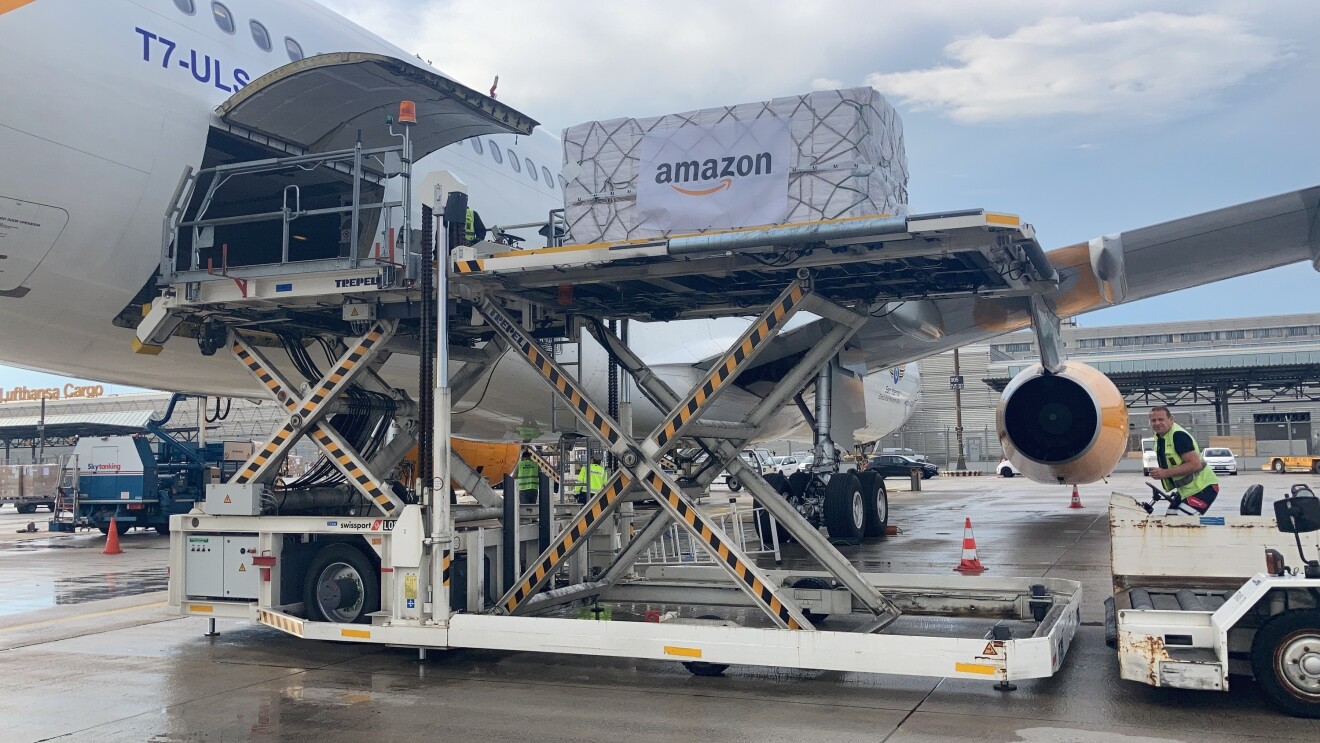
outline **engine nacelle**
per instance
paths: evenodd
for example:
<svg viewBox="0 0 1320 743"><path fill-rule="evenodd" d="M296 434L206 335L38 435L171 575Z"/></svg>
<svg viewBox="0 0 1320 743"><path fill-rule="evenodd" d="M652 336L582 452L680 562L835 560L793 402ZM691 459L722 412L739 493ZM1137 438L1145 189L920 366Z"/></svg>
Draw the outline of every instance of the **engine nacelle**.
<svg viewBox="0 0 1320 743"><path fill-rule="evenodd" d="M1082 484L1096 481L1110 474L1127 450L1129 414L1122 396L1110 380L1095 368L1070 360L1058 374L1047 373L1039 363L1016 375L1005 389L997 409L998 431L1003 452L1019 471L1034 481L1046 483Z"/></svg>

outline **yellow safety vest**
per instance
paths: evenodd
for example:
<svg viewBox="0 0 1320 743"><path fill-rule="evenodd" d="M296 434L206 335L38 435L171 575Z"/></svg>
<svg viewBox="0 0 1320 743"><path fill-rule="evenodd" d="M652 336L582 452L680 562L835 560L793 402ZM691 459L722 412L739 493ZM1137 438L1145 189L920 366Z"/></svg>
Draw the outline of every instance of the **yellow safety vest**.
<svg viewBox="0 0 1320 743"><path fill-rule="evenodd" d="M1170 468L1179 466L1183 461L1174 448L1173 439L1175 433L1180 432L1186 433L1192 439L1195 450L1202 463L1202 468L1196 473L1175 478L1164 478L1161 483L1165 490L1171 492L1176 490L1181 494L1187 496L1193 495L1218 482L1212 468L1206 465L1199 446L1195 439L1179 425L1174 422L1166 434L1156 438L1163 441L1165 467Z"/></svg>
<svg viewBox="0 0 1320 743"><path fill-rule="evenodd" d="M577 492L582 493L586 493L589 487L591 493L598 493L603 487L605 480L605 471L603 465L594 463L586 467L581 467L578 472L577 477L579 483Z"/></svg>
<svg viewBox="0 0 1320 743"><path fill-rule="evenodd" d="M520 460L515 469L515 478L517 482L517 486L520 491L534 491L539 490L539 484L540 470L536 462L530 459Z"/></svg>
<svg viewBox="0 0 1320 743"><path fill-rule="evenodd" d="M475 212L471 209L467 208L465 218L465 231L464 235L466 244L471 244L475 242L476 238L475 223L474 216Z"/></svg>

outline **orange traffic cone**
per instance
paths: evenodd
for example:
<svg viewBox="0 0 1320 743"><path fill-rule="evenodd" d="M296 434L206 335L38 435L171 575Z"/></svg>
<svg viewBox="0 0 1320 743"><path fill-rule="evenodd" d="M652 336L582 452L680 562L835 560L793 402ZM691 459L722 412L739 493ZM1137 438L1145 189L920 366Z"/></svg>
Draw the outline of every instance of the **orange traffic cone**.
<svg viewBox="0 0 1320 743"><path fill-rule="evenodd" d="M979 560L976 551L976 546L970 518L966 518L962 550L962 558L959 565L953 569L956 571L973 574L978 574L987 570Z"/></svg>
<svg viewBox="0 0 1320 743"><path fill-rule="evenodd" d="M1071 501L1069 508L1072 509L1080 509L1084 508L1080 500L1078 489L1075 484L1072 490Z"/></svg>
<svg viewBox="0 0 1320 743"><path fill-rule="evenodd" d="M107 534L107 540L102 554L109 555L122 554L123 552L119 544L119 534L115 520L112 516Z"/></svg>

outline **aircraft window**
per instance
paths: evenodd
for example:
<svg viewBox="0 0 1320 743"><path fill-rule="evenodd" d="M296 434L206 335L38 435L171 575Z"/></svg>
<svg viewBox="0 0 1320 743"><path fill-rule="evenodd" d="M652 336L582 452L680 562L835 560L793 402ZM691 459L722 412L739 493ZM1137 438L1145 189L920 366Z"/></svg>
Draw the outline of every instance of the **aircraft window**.
<svg viewBox="0 0 1320 743"><path fill-rule="evenodd" d="M489 148L492 157L496 163L501 164L503 163L503 155L501 149L496 143L492 141Z"/></svg>
<svg viewBox="0 0 1320 743"><path fill-rule="evenodd" d="M548 187L553 189L554 185L554 178L546 166L542 166L541 171L545 183Z"/></svg>
<svg viewBox="0 0 1320 743"><path fill-rule="evenodd" d="M473 137L470 141L474 150L479 154L483 154L483 146L479 138L480 137Z"/></svg>
<svg viewBox="0 0 1320 743"><path fill-rule="evenodd" d="M537 181L539 178L536 166L530 158L526 158L525 162L528 174L533 181Z"/></svg>
<svg viewBox="0 0 1320 743"><path fill-rule="evenodd" d="M187 15L195 15L195 6L193 0L174 0L174 3L180 11Z"/></svg>
<svg viewBox="0 0 1320 743"><path fill-rule="evenodd" d="M290 59L295 62L304 58L304 53L300 45L296 41L289 37L285 37L285 46Z"/></svg>
<svg viewBox="0 0 1320 743"><path fill-rule="evenodd" d="M510 165L515 172L521 172L521 165L517 153L510 148L509 155Z"/></svg>
<svg viewBox="0 0 1320 743"><path fill-rule="evenodd" d="M232 14L226 6L218 2L212 2L211 5L213 16L218 27L226 33L233 34L235 30L235 26Z"/></svg>
<svg viewBox="0 0 1320 743"><path fill-rule="evenodd" d="M255 43L262 51L269 52L273 49L270 37L265 27L259 22L255 20L250 20L250 27Z"/></svg>

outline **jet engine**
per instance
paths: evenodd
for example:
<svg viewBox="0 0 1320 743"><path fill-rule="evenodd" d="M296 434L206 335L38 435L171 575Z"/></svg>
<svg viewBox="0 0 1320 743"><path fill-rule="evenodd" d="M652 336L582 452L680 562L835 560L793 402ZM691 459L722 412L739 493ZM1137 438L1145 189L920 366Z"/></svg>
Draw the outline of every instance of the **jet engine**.
<svg viewBox="0 0 1320 743"><path fill-rule="evenodd" d="M997 410L997 424L1002 450L1017 469L1032 480L1044 483L1082 484L1099 480L1111 473L1127 449L1128 435L1128 417L1126 404L1114 384L1102 373L1087 365L1069 360L1059 373L1049 373L1038 363L1018 374L1003 391Z"/></svg>

